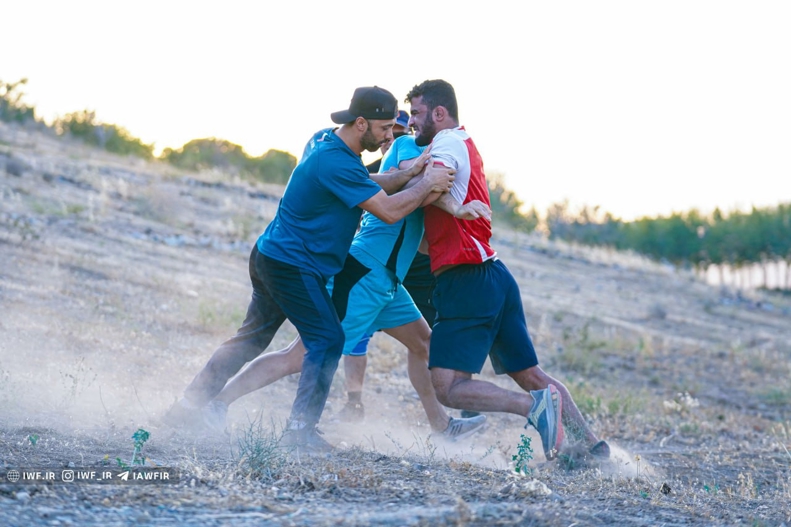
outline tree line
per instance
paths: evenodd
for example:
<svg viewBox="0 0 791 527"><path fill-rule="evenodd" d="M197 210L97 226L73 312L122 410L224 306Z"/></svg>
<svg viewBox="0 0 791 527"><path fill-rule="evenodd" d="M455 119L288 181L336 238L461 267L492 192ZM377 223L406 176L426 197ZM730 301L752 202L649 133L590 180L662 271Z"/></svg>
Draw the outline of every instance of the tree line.
<svg viewBox="0 0 791 527"><path fill-rule="evenodd" d="M734 211L726 215L718 209L708 216L695 210L652 218L646 217L633 221L623 221L594 207L585 207L577 213L571 213L567 202L551 205L542 219L535 207L525 212L523 202L504 183L503 175L495 173L487 176L494 219L524 233L542 229L550 238L592 246L604 246L637 252L656 260L668 262L678 267L691 267L701 272L716 264L721 273L726 266L736 270L757 264L761 266L766 284L769 266L783 261L786 265L785 288L791 287L791 204L782 204L776 207L754 208L749 212ZM58 117L50 127L36 117L35 108L25 103L23 89L27 79L11 83L0 81L0 121L35 125L50 129L59 135L66 135L115 153L153 159L153 145L146 144L119 126L98 121L94 112L85 110ZM298 161L289 153L273 149L258 157L251 157L239 146L223 139L204 138L191 140L178 149L166 148L158 158L177 167L194 170L216 168L249 176L260 181L285 184Z"/></svg>
<svg viewBox="0 0 791 527"><path fill-rule="evenodd" d="M736 210L726 214L718 208L707 216L696 210L651 218L646 217L628 222L615 218L610 214L600 214L597 209L585 208L577 214L570 214L566 203L552 206L547 213L546 224L550 237L592 246L608 246L620 250L630 250L647 256L655 260L668 262L678 267L691 267L698 271L705 271L711 266L716 266L722 276L725 268L739 270L758 265L762 272L762 285L767 286L770 267L785 263L786 275L783 281L787 290L791 284L791 203L784 203L771 207L753 207L749 212Z"/></svg>
<svg viewBox="0 0 791 527"><path fill-rule="evenodd" d="M95 112L86 110L73 112L56 118L50 127L35 115L35 107L25 104L23 89L28 79L10 83L0 80L0 121L36 126L50 130L61 136L68 136L120 155L131 155L145 159L154 159L154 145L145 143L124 128L114 124L103 123L97 119ZM259 157L249 156L242 147L226 140L214 138L193 139L178 149L165 148L158 159L185 169L194 170L218 168L265 182L284 184L296 165L296 158L287 152L272 149Z"/></svg>

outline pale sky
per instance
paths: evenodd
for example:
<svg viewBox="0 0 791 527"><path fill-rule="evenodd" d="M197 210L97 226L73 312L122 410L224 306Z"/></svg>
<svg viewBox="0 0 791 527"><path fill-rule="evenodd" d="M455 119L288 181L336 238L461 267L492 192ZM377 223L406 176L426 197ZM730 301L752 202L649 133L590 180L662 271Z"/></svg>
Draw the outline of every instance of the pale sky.
<svg viewBox="0 0 791 527"><path fill-rule="evenodd" d="M430 1L394 4L351 0L258 2L138 0L134 1L6 1L0 10L0 79L8 82L28 77L27 99L45 119L84 109L95 110L100 120L127 128L134 135L161 148L178 147L192 139L214 136L240 144L253 156L274 148L298 155L313 132L332 125L328 114L346 108L356 86L380 85L402 100L413 85L430 78L444 78L456 87L461 121L476 142L488 172L500 172L523 201L543 213L550 204L568 199L572 206L598 206L626 219L698 208L706 212L717 206L726 211L791 201L791 1L637 1L504 2Z"/></svg>

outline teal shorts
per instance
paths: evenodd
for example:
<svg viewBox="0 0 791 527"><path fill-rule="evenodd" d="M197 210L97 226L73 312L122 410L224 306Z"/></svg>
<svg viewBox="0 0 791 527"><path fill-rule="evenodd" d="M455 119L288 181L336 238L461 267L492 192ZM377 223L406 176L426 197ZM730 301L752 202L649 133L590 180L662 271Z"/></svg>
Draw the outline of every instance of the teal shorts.
<svg viewBox="0 0 791 527"><path fill-rule="evenodd" d="M394 274L372 257L360 250L348 255L343 270L332 280L336 286L332 292L333 300L338 310L345 336L344 355L361 355L359 348L354 350L363 338L372 334L376 331L398 327L419 320L422 316L408 292L398 281Z"/></svg>

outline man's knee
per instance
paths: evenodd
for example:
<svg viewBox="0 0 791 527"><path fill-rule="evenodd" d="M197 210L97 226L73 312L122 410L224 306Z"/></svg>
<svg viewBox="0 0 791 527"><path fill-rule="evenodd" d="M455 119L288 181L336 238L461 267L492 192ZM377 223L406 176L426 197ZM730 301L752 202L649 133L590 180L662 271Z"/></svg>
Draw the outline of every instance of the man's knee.
<svg viewBox="0 0 791 527"><path fill-rule="evenodd" d="M436 368L431 370L431 378L435 393L438 401L445 406L453 407L451 393L455 380L454 371Z"/></svg>
<svg viewBox="0 0 791 527"><path fill-rule="evenodd" d="M511 375L524 389L533 390L545 389L549 384L553 382L553 379L537 365L517 372Z"/></svg>
<svg viewBox="0 0 791 527"><path fill-rule="evenodd" d="M412 354L413 356L421 359L428 363L430 341L427 339L409 347L408 348L408 353Z"/></svg>
<svg viewBox="0 0 791 527"><path fill-rule="evenodd" d="M328 333L327 338L327 349L331 351L332 354L340 357L342 354L345 342L345 336L342 329L339 325L336 330Z"/></svg>
<svg viewBox="0 0 791 527"><path fill-rule="evenodd" d="M319 337L307 338L303 335L303 343L309 355L312 355L318 352L327 357L337 358L339 361L342 354L345 342L345 337L341 327L339 326L336 328L328 329Z"/></svg>

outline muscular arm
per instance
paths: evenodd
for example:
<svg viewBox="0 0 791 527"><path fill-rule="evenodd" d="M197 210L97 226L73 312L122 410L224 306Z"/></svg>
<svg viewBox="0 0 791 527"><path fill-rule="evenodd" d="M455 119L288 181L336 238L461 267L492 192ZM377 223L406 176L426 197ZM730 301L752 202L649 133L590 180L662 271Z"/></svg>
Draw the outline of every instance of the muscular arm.
<svg viewBox="0 0 791 527"><path fill-rule="evenodd" d="M491 222L491 209L487 204L479 200L474 200L462 205L452 196L450 192L446 192L437 195L431 204L452 215L460 219L467 220L474 220L480 218L484 218Z"/></svg>
<svg viewBox="0 0 791 527"><path fill-rule="evenodd" d="M388 196L384 190L358 205L363 209L370 212L386 223L390 224L395 223L420 206L430 193L445 191L450 188L453 180L453 170L442 167L432 167L427 169L421 180L409 188Z"/></svg>
<svg viewBox="0 0 791 527"><path fill-rule="evenodd" d="M422 171L426 163L430 157L428 148L421 155L410 162L402 162L401 166L398 170L377 174L371 174L370 178L380 185L387 194L393 194L399 191L406 184Z"/></svg>
<svg viewBox="0 0 791 527"><path fill-rule="evenodd" d="M480 200L473 200L463 205L456 200L449 192L431 192L423 201L420 206L424 207L429 205L433 205L450 214L460 219L468 220L472 220L484 217L491 222L491 211L490 207ZM419 175L408 182L405 187L407 189L419 182L423 175Z"/></svg>

